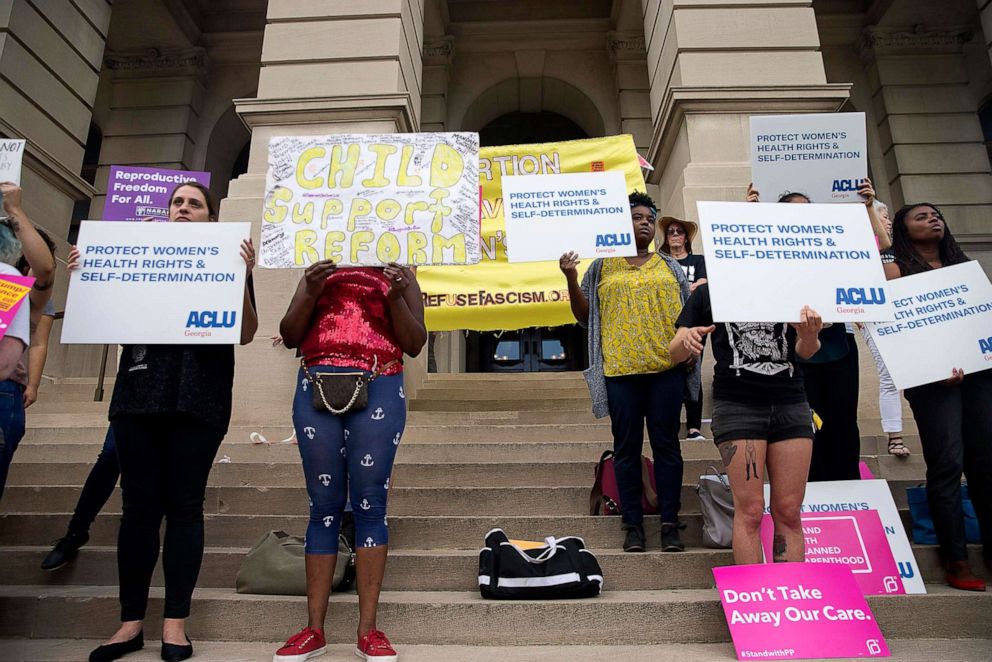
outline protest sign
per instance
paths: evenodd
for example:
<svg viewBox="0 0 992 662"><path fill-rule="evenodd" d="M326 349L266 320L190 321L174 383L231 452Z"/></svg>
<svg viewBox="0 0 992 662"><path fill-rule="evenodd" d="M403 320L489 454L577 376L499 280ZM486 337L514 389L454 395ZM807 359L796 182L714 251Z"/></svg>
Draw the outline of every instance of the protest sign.
<svg viewBox="0 0 992 662"><path fill-rule="evenodd" d="M26 141L22 139L0 139L0 182L12 182L19 186L21 181L21 173L23 156L25 148Z"/></svg>
<svg viewBox="0 0 992 662"><path fill-rule="evenodd" d="M33 286L36 278L16 275L0 274L0 338L3 337Z"/></svg>
<svg viewBox="0 0 992 662"><path fill-rule="evenodd" d="M574 323L565 279L558 267L557 256L553 262L508 264L502 183L504 176L619 171L624 174L627 192L644 191L645 187L633 140L629 134L601 138L541 144L486 147L480 151L480 181L482 189L482 251L480 264L469 267L431 267L418 270L418 280L424 294L427 327L433 331L464 329L481 331L518 329L535 326L552 326ZM580 277L591 261L583 260L579 266Z"/></svg>
<svg viewBox="0 0 992 662"><path fill-rule="evenodd" d="M66 344L234 344L239 343L247 266L240 254L241 241L250 237L250 223L149 223L119 224L85 221L81 223L77 247L80 253L80 266L71 273L61 341Z"/></svg>
<svg viewBox="0 0 992 662"><path fill-rule="evenodd" d="M889 281L887 291L895 310L895 322L866 325L896 385L899 390L948 379L953 368L962 369L967 374L992 368L992 285L977 260ZM922 347L933 348L937 351L920 351Z"/></svg>
<svg viewBox="0 0 992 662"><path fill-rule="evenodd" d="M210 181L210 172L183 171L149 167L123 166L111 166L104 205L103 220L114 221L136 221L150 218L160 221L168 220L171 193L179 184L194 181L209 187Z"/></svg>
<svg viewBox="0 0 992 662"><path fill-rule="evenodd" d="M575 251L583 258L635 256L636 251L625 179L622 172L614 172L510 176L503 179L508 258L510 262L528 262L558 260L564 252Z"/></svg>
<svg viewBox="0 0 992 662"><path fill-rule="evenodd" d="M739 202L697 202L714 319L719 322L798 322L803 305L810 305L827 322L888 321L894 318L893 306L886 296L886 281L877 246L864 205L777 204L767 205Z"/></svg>
<svg viewBox="0 0 992 662"><path fill-rule="evenodd" d="M903 585L879 515L875 510L858 510L834 514L802 513L802 527L804 535L805 563L840 564L850 568L863 594L905 594ZM773 544L774 528L771 515L765 514L761 523L761 540L766 562L773 560Z"/></svg>
<svg viewBox="0 0 992 662"><path fill-rule="evenodd" d="M798 192L807 195L813 203L848 202L860 202L859 186L867 176L866 126L864 113L828 113L750 117L752 173L754 187L761 195L762 202L776 202L783 193Z"/></svg>
<svg viewBox="0 0 992 662"><path fill-rule="evenodd" d="M272 137L269 143L267 183L261 235L260 265L272 268L299 268L327 258L343 265L383 265L392 261L408 265L473 264L479 260L479 221L478 133L424 133L416 134L289 136Z"/></svg>
<svg viewBox="0 0 992 662"><path fill-rule="evenodd" d="M802 510L803 522L809 516L835 516L850 515L867 511L876 511L880 520L905 593L914 594L926 594L924 583L904 529L903 523L886 481L881 479L871 480L833 481L811 482L807 484ZM766 484L764 488L765 504L770 503L770 487ZM766 505L765 514L771 512ZM861 515L854 515L861 522Z"/></svg>
<svg viewBox="0 0 992 662"><path fill-rule="evenodd" d="M876 620L849 568L843 565L819 565L800 563L774 563L713 568L713 572L738 659L810 659L888 657L890 653Z"/></svg>

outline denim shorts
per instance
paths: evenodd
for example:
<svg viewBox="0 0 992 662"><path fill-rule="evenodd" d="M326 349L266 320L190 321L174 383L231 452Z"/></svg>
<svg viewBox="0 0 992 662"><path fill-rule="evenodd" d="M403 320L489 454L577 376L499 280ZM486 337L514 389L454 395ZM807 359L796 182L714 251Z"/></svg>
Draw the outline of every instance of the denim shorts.
<svg viewBox="0 0 992 662"><path fill-rule="evenodd" d="M762 440L772 443L794 438L804 438L813 439L815 431L813 426L811 410L806 401L788 404L749 404L724 400L714 400L711 428L714 436L714 443L718 445L723 442L743 439Z"/></svg>

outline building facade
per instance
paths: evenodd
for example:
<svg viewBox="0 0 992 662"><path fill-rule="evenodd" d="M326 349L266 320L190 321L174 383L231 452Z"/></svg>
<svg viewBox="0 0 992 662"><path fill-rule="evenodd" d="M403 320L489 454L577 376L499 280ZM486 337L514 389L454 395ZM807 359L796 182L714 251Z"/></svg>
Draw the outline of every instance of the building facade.
<svg viewBox="0 0 992 662"><path fill-rule="evenodd" d="M211 171L223 219L260 222L269 136L353 132L479 131L485 146L631 133L638 149L653 165L647 187L665 213L693 219L697 200L740 200L750 177L747 118L754 113L861 111L867 115L870 168L880 198L896 208L909 201L929 201L940 205L967 252L992 268L992 181L988 149L992 139L992 2L985 0L540 0L10 0L0 3L0 136L27 138L23 183L28 214L59 240L63 258L78 219L100 217L110 165L149 165ZM285 351L274 370L269 342L257 342L240 353L238 383L280 388L293 380L293 358ZM261 339L274 335L298 276L297 272L256 272ZM492 353L495 340L448 332L435 339L437 369L451 371L486 369L478 354ZM99 370L100 348L59 346L54 338L46 374L55 377L93 377ZM266 397L240 388L242 411L250 411ZM548 330L551 352L575 340ZM55 300L65 301L64 273Z"/></svg>

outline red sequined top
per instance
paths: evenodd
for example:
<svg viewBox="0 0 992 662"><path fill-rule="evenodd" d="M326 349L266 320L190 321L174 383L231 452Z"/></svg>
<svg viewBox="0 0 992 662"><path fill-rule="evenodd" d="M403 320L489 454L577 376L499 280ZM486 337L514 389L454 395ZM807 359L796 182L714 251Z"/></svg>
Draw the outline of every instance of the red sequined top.
<svg viewBox="0 0 992 662"><path fill-rule="evenodd" d="M401 361L403 353L394 333L387 295L390 284L380 268L338 268L326 279L323 291L315 306L312 324L301 346L301 351L307 365L324 365L356 368L372 372L376 356L379 368L394 360ZM402 362L381 371L384 376L402 372Z"/></svg>

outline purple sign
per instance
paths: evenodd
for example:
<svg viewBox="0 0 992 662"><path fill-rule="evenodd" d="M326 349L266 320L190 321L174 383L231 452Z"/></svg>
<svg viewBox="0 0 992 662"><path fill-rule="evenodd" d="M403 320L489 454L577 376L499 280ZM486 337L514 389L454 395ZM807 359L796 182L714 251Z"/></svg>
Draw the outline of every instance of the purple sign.
<svg viewBox="0 0 992 662"><path fill-rule="evenodd" d="M184 171L147 167L123 166L111 166L104 208L103 220L114 221L135 221L150 218L163 221L168 219L170 194L177 185L192 180L209 187L210 179L210 172Z"/></svg>

